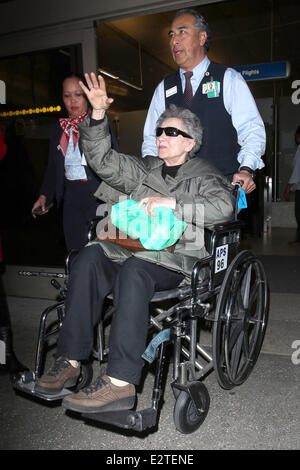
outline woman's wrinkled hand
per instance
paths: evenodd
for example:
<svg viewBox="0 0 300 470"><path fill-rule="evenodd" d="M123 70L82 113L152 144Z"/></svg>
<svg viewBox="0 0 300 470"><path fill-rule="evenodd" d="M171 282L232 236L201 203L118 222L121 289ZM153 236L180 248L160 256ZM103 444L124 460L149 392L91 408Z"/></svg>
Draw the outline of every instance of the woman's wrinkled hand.
<svg viewBox="0 0 300 470"><path fill-rule="evenodd" d="M101 75L96 76L93 72L89 76L88 72L84 74L88 86L86 87L83 82L79 81L80 86L86 95L93 109L92 117L95 119L101 119L104 117L105 111L111 104L114 101L113 98L109 98L107 97L105 81Z"/></svg>
<svg viewBox="0 0 300 470"><path fill-rule="evenodd" d="M154 196L149 196L141 199L138 204L137 209L140 209L145 203L145 210L148 216L153 217L157 215L152 211L158 207L166 207L172 210L174 210L176 206L176 199L172 197Z"/></svg>

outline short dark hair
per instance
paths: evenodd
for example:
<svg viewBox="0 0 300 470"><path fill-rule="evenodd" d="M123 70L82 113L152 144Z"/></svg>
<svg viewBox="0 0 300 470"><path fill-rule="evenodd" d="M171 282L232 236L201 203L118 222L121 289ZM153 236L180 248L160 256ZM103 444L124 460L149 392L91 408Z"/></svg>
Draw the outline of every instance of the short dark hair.
<svg viewBox="0 0 300 470"><path fill-rule="evenodd" d="M197 31L198 32L202 31L206 31L207 35L207 38L205 43L204 46L205 51L208 52L210 46L211 40L211 32L208 24L204 17L200 14L195 9L187 8L183 8L185 9L178 10L175 14L173 20L183 15L188 14L194 16L195 20L195 27Z"/></svg>

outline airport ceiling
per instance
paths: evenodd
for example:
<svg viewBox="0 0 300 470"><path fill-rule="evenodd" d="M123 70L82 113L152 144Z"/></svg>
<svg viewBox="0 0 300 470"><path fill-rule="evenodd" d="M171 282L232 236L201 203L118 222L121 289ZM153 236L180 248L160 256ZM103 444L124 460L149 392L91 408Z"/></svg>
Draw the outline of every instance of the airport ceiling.
<svg viewBox="0 0 300 470"><path fill-rule="evenodd" d="M299 39L300 23L300 0L233 0L195 7L208 20L212 33L212 40L209 57L214 60L230 66L260 63L287 60L291 63L291 76L289 80L277 81L277 89L280 94L287 94L291 84L291 80L300 79L300 43ZM159 13L114 21L109 24L137 41L142 49L172 69L176 68L170 55L168 36L170 24L174 11ZM248 82L257 97L274 95L273 81Z"/></svg>
<svg viewBox="0 0 300 470"><path fill-rule="evenodd" d="M290 61L291 73L289 79L248 82L250 88L256 98L279 96L288 96L292 95L291 84L293 80L300 80L300 43L299 39L300 23L300 0L226 0L199 6L194 6L208 21L212 34L211 47L209 53L210 59L230 66L262 63L277 61ZM98 34L99 65L124 80L107 79L108 91L115 100L111 108L113 114L123 111L144 110L148 107L155 87L162 78L176 68L171 56L169 45L168 32L175 10L147 15L141 15L113 21L104 24L99 22L97 26L99 32L105 28L104 34ZM46 96L45 82L36 84L36 89L41 90L39 96ZM56 53L68 55L71 51L58 49ZM123 81L140 86L141 90L130 87ZM11 0L0 0L3 3ZM57 76L57 81L62 78Z"/></svg>

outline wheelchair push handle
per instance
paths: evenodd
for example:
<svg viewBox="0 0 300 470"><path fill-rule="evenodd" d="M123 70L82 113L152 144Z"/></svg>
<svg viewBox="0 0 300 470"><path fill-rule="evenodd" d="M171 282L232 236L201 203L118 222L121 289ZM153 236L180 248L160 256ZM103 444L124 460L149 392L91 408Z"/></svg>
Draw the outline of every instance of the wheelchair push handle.
<svg viewBox="0 0 300 470"><path fill-rule="evenodd" d="M243 179L238 181L234 182L231 183L233 187L233 195L235 200L234 215L234 220L237 220L238 213L239 213L241 209L243 209L247 207L247 202L245 193L242 188L242 187L244 183Z"/></svg>
<svg viewBox="0 0 300 470"><path fill-rule="evenodd" d="M244 180L240 180L238 181L230 183L234 186L234 190L238 190L240 187L241 189L244 183Z"/></svg>

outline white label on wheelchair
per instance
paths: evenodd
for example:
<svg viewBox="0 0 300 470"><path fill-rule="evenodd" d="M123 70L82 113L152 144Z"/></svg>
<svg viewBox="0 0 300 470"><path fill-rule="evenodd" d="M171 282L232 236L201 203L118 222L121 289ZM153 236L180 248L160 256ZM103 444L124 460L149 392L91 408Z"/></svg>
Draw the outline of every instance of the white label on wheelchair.
<svg viewBox="0 0 300 470"><path fill-rule="evenodd" d="M217 273L227 268L228 250L228 244L220 246L219 245L216 249L215 268L215 273Z"/></svg>

